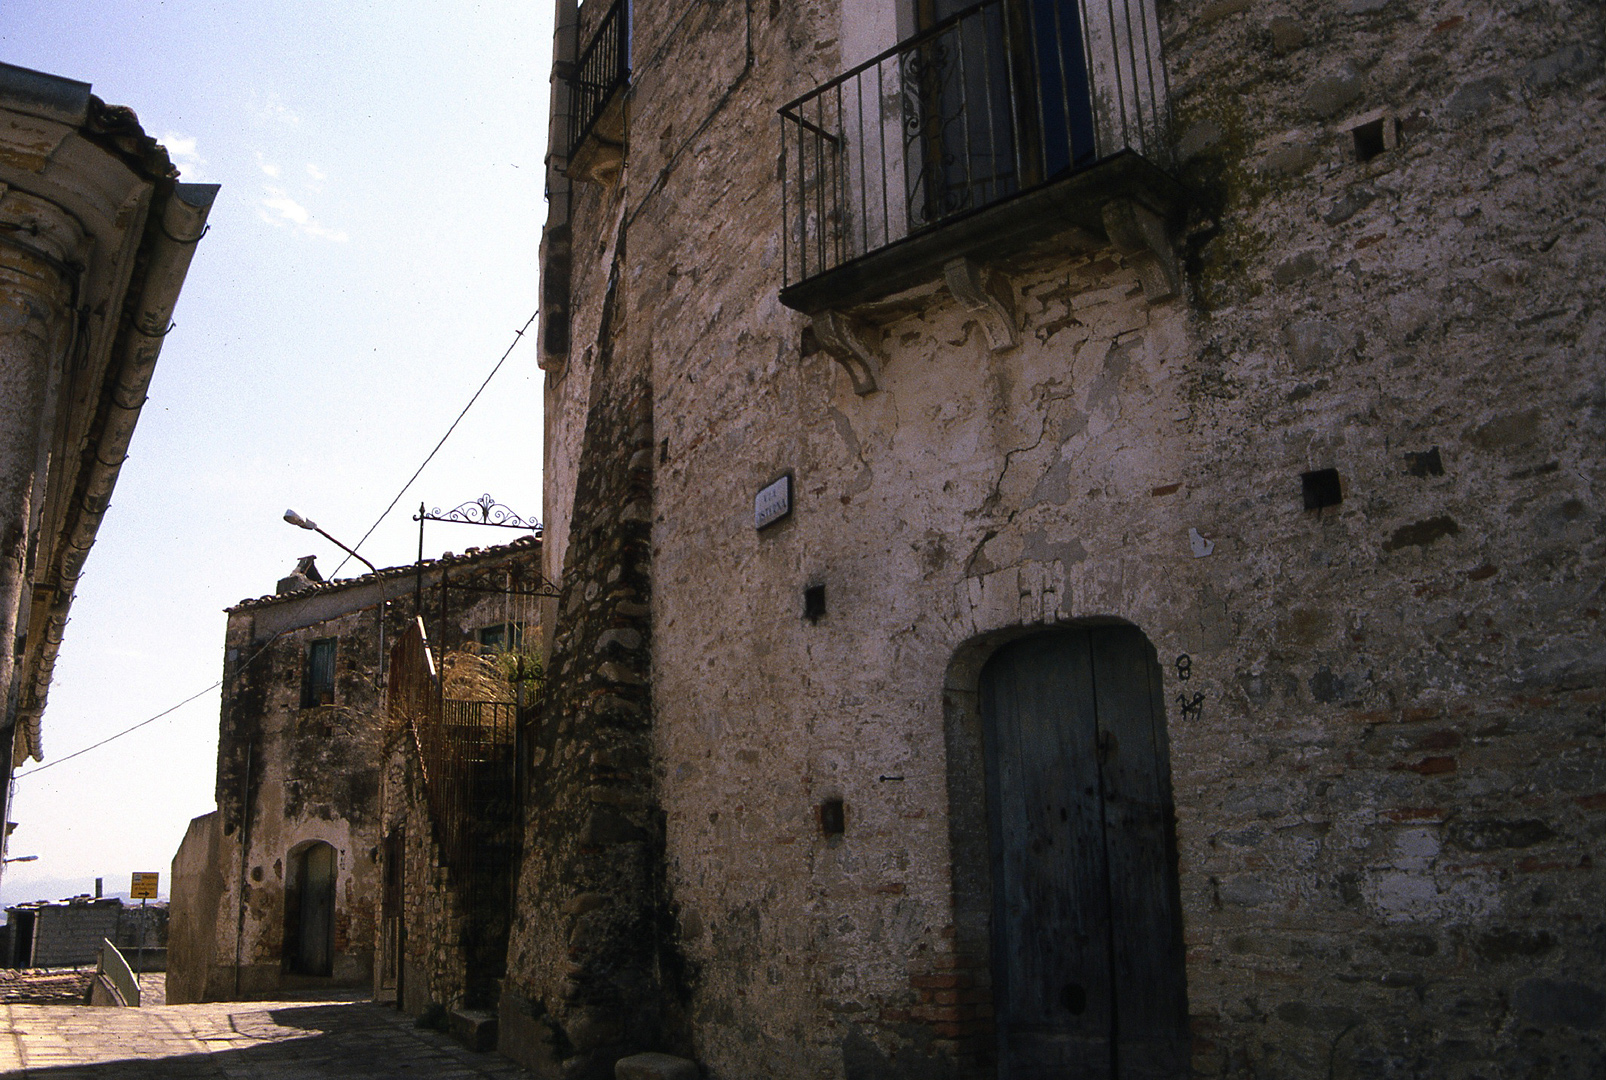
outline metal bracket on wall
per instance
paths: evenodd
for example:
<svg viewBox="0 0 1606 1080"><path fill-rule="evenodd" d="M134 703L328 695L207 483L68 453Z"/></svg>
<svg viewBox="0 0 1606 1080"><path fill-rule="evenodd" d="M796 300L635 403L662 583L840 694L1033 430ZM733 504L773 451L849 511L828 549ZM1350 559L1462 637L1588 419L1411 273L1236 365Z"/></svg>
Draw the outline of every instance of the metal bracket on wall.
<svg viewBox="0 0 1606 1080"><path fill-rule="evenodd" d="M1180 269L1163 220L1149 208L1131 199L1116 199L1106 204L1101 214L1110 243L1128 260L1139 277L1147 300L1153 303L1173 298L1180 293Z"/></svg>
<svg viewBox="0 0 1606 1080"><path fill-rule="evenodd" d="M988 339L991 352L1001 352L1018 346L1020 342L1011 289L1005 283L1001 288L997 279L981 266L965 258L956 258L944 264L944 282L956 301L977 319Z"/></svg>
<svg viewBox="0 0 1606 1080"><path fill-rule="evenodd" d="M812 316L812 329L819 344L846 369L852 381L855 393L863 396L879 389L880 361L871 342L876 332L869 326L838 311L823 311Z"/></svg>

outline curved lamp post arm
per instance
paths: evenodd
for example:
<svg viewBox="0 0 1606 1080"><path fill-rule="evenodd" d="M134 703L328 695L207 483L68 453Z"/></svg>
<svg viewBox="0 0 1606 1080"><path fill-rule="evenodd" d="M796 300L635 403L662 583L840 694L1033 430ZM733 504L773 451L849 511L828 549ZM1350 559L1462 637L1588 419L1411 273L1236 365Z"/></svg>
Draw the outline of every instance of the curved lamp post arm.
<svg viewBox="0 0 1606 1080"><path fill-rule="evenodd" d="M378 569L372 562L325 531L314 522L291 509L287 509L283 516L285 521L300 528L316 532L363 564L375 575L380 597L377 617L379 654L378 685L383 689L387 657L385 649L385 615L386 601L384 580Z"/></svg>

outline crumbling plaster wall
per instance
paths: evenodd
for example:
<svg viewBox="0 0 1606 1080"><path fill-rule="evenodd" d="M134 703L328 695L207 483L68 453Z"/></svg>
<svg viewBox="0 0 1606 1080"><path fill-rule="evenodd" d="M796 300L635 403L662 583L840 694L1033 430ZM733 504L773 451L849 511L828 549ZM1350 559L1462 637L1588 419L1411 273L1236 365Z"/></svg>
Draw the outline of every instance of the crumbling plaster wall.
<svg viewBox="0 0 1606 1080"><path fill-rule="evenodd" d="M219 812L215 811L192 819L172 861L170 883L169 958L164 1000L171 1005L198 1002L223 994L223 972L214 973L220 965L219 942L232 939L230 911L222 901L226 885L224 846ZM232 989L232 971L228 983Z"/></svg>
<svg viewBox="0 0 1606 1080"><path fill-rule="evenodd" d="M977 841L963 733L980 661L1002 636L1058 621L1113 616L1143 628L1165 667L1197 1070L1206 1075L1592 1075L1600 1072L1606 960L1593 851L1606 827L1601 612L1602 317L1592 295L1601 275L1601 8L1587 3L1324 4L1223 0L1162 5L1179 156L1193 202L1178 239L1190 270L1182 299L1151 306L1113 251L1007 266L1023 344L996 355L963 311L939 301L883 329L884 389L861 398L824 353L800 356L802 320L778 306L780 204L773 171L774 107L840 72L836 4L693 5L674 18L639 9L629 164L617 190L581 187L575 203L575 376L595 335L618 222L625 222L626 354L652 370L654 426L652 680L656 788L695 1050L712 1077L986 1074L986 935L966 894L977 876L949 861ZM549 476L577 473L585 393L558 381L549 396ZM756 535L752 494L785 470L797 479L792 520ZM1401 122L1399 145L1362 164L1347 126L1382 111ZM1301 507L1301 472L1337 468L1345 501L1318 513ZM846 836L823 839L815 808L832 795L847 803ZM827 614L814 625L800 618L805 585L825 584Z"/></svg>
<svg viewBox="0 0 1606 1080"><path fill-rule="evenodd" d="M226 643L229 652L220 735L217 799L223 816L225 875L215 977L226 985L209 987L209 998L256 997L305 982L360 986L371 980L378 902L378 803L382 739L373 677L378 668L372 609L359 610L284 632L272 640L259 639L250 609L230 615ZM330 844L337 852L333 971L329 978L293 976L284 969L285 889L291 850L314 840ZM301 708L304 657L312 640L337 636L335 706ZM247 841L243 928L239 890L242 837ZM234 963L237 936L240 965L236 994Z"/></svg>

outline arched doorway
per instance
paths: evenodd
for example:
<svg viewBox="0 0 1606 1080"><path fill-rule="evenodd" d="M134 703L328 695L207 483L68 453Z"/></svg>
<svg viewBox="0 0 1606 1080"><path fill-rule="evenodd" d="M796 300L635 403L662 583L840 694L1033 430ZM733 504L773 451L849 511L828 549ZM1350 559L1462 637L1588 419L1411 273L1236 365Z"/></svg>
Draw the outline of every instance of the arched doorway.
<svg viewBox="0 0 1606 1080"><path fill-rule="evenodd" d="M332 974L336 865L336 852L330 844L315 841L295 849L290 854L285 896L285 961L287 969L294 974L325 976Z"/></svg>
<svg viewBox="0 0 1606 1080"><path fill-rule="evenodd" d="M1154 649L1142 632L1128 625L1058 630L1011 642L998 650L981 670L979 697L986 761L987 810L992 882L992 959L1000 1080L1173 1080L1189 1075L1189 1050L1175 835L1161 677Z"/></svg>

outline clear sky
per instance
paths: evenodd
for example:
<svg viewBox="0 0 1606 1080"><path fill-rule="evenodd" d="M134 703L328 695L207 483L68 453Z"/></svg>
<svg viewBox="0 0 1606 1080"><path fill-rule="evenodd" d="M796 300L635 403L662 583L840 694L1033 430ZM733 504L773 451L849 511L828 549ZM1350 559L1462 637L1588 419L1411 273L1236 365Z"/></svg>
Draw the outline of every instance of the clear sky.
<svg viewBox="0 0 1606 1080"><path fill-rule="evenodd" d="M548 0L385 0L379 3L321 0L3 0L0 4L0 60L91 83L102 100L132 107L189 179L224 185L189 273L129 455L74 604L42 730L47 763L142 721L220 678L226 605L268 592L300 555L316 554L326 576L341 559L329 543L280 520L290 507L354 545L432 448L536 308L551 29ZM37 763L19 766L9 853L40 858L7 866L0 899L9 903L89 892L97 875L126 895L131 871L160 871L165 896L171 860L190 818L212 810L219 699L216 691L105 747L30 776ZM541 399L533 327L444 449L362 550L378 566L410 562L416 553L418 502L448 508L487 491L525 515L539 514ZM508 541L518 533L432 524L425 554Z"/></svg>

